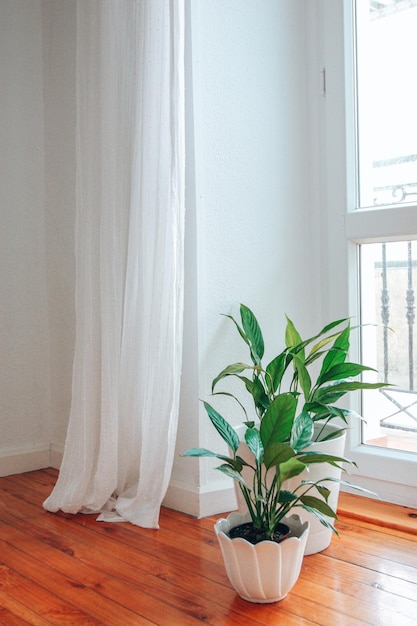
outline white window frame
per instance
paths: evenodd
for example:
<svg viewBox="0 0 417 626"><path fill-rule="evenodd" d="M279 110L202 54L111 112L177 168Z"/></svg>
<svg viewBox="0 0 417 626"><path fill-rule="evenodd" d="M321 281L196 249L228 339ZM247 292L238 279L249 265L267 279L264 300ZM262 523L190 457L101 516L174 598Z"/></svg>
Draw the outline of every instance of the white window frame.
<svg viewBox="0 0 417 626"><path fill-rule="evenodd" d="M322 42L318 57L326 71L327 90L321 106L320 131L324 148L322 156L324 224L327 228L328 238L324 261L327 266L324 272L323 299L326 316L332 319L346 312L355 320L359 319L359 294L357 252L357 244L375 242L383 240L417 239L417 205L357 210L355 123L354 98L355 81L354 77L353 0L338 2L324 0L319 3L323 31L318 33ZM352 481L376 492L381 499L408 506L414 506L417 499L417 454L361 444L361 428L358 421L348 432L346 455L358 464L359 472L353 471ZM360 358L359 336L353 332L352 359ZM353 401L353 408L360 412L360 394Z"/></svg>

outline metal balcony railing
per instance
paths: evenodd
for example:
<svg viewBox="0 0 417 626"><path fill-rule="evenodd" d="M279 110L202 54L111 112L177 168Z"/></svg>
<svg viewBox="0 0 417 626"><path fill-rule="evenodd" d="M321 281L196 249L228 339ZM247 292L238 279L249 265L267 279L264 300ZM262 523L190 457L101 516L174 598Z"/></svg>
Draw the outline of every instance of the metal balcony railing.
<svg viewBox="0 0 417 626"><path fill-rule="evenodd" d="M407 242L407 260L387 263L387 244L383 243L381 247L382 251L382 260L380 265L382 286L381 291L381 319L383 327L383 364L384 380L388 381L390 377L390 323L393 321L396 327L398 320L391 320L390 305L390 297L388 275L391 267L400 268L406 272L407 279L404 297L405 319L408 330L408 354L404 356L404 364L407 371L408 384L403 386L384 389L380 391L398 409L394 413L384 418L380 422L384 427L407 431L417 432L417 394L415 382L414 330L415 320L415 294L413 286L413 272L417 267L417 260L413 259L412 242ZM401 425L387 421L398 413L403 413L411 419L411 425Z"/></svg>

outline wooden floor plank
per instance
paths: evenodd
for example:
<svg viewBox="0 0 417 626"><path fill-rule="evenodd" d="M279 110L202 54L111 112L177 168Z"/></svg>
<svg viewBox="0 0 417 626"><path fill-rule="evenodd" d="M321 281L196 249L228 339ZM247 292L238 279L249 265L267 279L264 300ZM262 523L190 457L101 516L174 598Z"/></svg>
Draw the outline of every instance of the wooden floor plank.
<svg viewBox="0 0 417 626"><path fill-rule="evenodd" d="M160 530L143 529L126 523L95 522L95 515L50 514L41 507L58 476L54 470L40 470L24 474L0 478L0 625L40 624L99 624L121 626L132 624L154 624L160 626L190 626L199 622L216 626L356 626L367 624L378 626L412 626L417 612L417 535L404 529L375 525L367 516L360 518L351 517L345 508L339 516L340 539L334 538L330 547L321 554L305 557L299 581L285 600L271 605L250 604L239 598L228 582L213 529L216 516L200 520L166 509L161 509Z"/></svg>
<svg viewBox="0 0 417 626"><path fill-rule="evenodd" d="M54 593L50 593L40 585L22 576L18 572L2 563L0 567L0 605L7 608L17 616L29 618L33 621L37 615L36 624L82 624L86 626L96 626L102 623L83 612L74 605L65 602ZM0 555L2 552L2 545L0 541Z"/></svg>

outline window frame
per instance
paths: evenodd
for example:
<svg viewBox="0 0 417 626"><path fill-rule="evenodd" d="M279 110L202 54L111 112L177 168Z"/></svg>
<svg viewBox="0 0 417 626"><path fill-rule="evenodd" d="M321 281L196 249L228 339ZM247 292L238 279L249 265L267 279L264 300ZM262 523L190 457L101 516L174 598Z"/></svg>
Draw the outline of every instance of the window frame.
<svg viewBox="0 0 417 626"><path fill-rule="evenodd" d="M356 64L354 38L354 0L345 0L337 7L323 0L323 65L332 71L327 71L328 88L322 114L322 131L326 139L326 150L323 156L324 178L326 190L325 202L328 233L330 233L326 254L327 267L324 300L331 318L345 306L353 321L360 319L358 255L358 245L373 242L417 239L417 205L387 206L368 209L358 209L357 164L356 84L355 79ZM359 420L348 430L346 456L354 461L359 467L352 481L376 492L381 499L412 507L417 498L417 454L370 446L362 443L361 428ZM340 153L340 135L341 125L344 129L345 148L344 155L344 172L334 158L334 154ZM354 333L351 350L352 360L360 359L359 333ZM360 393L352 400L352 408L360 413ZM342 30L344 37L342 44L337 34L338 27ZM336 81L335 93L331 92L332 80ZM338 83L338 68L342 73L342 80ZM341 212L343 226L338 228ZM335 68L334 58L341 65ZM341 96L336 93L338 87L342 92ZM339 251L345 249L346 257Z"/></svg>

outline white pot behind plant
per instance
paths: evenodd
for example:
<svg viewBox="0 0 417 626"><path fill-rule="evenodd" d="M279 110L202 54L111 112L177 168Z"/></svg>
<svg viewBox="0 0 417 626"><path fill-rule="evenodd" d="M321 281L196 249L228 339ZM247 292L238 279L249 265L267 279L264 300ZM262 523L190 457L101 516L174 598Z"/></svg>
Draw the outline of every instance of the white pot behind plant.
<svg viewBox="0 0 417 626"><path fill-rule="evenodd" d="M329 546L334 532L322 524L317 517L301 508L297 508L297 513L303 522L308 521L310 525L310 529L305 550L305 555L310 555L324 550ZM325 477L340 479L342 474L341 470L329 464L313 464L299 475L285 482L283 487L291 491L303 480L317 481ZM340 436L326 441L316 442L304 450L326 453L337 456L343 456L345 447L346 433L342 432ZM328 503L335 512L337 509L340 487L338 482L326 482L325 485L330 491ZM236 428L241 441L237 454L247 461L252 459L246 444L242 439L246 427L240 426ZM238 512L242 514L247 513L247 506L240 489L235 482L235 491L237 499ZM326 425L324 433L326 434L339 428L332 425ZM250 485L251 473L244 469L242 474ZM314 489L310 495L317 495ZM333 523L333 519L328 521Z"/></svg>

